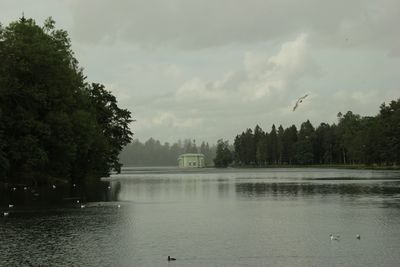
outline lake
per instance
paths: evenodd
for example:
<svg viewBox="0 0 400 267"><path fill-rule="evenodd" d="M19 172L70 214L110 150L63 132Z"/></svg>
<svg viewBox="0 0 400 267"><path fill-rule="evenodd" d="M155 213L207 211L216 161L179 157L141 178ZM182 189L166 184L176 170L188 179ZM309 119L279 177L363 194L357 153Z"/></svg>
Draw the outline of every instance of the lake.
<svg viewBox="0 0 400 267"><path fill-rule="evenodd" d="M9 216L0 216L0 266L208 266L398 266L400 261L400 171L343 170L335 169L229 169L223 170L205 169L190 171L182 171L171 168L126 168L121 175L114 175L109 179L111 186L110 193L117 196L117 201L84 203L85 207L81 209L80 204L29 208L12 207ZM341 236L338 240L330 240L330 233ZM167 262L168 255L177 258L174 262ZM362 238L356 239L358 233Z"/></svg>

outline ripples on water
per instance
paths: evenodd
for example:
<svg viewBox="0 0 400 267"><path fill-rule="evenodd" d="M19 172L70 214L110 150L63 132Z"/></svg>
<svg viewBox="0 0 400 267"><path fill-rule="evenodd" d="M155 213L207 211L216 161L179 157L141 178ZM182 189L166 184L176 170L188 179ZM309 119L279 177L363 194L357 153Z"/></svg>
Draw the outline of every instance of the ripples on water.
<svg viewBox="0 0 400 267"><path fill-rule="evenodd" d="M77 206L44 208L32 210L15 208L8 217L0 217L0 266L42 265L55 266L166 266L168 254L176 258L175 266L397 266L400 259L400 173L392 171L327 170L311 169L218 170L180 171L172 169L127 169L124 174L111 177L112 188L118 188L118 202L88 202L83 210ZM331 241L328 233L337 233L341 235L340 241ZM355 238L357 233L361 234L361 241Z"/></svg>

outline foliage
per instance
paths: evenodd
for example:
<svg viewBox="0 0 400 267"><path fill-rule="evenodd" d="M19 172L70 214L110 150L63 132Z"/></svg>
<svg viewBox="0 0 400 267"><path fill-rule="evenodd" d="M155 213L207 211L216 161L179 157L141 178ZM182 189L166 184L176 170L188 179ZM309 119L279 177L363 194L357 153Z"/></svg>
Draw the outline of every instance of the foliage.
<svg viewBox="0 0 400 267"><path fill-rule="evenodd" d="M205 157L205 162L206 166L212 166L215 155L216 148L215 145L210 146L209 144L203 141L199 148L196 144L195 140L187 139L171 144L167 142L163 144L158 140L151 138L143 143L138 140L134 140L132 143L127 145L121 152L120 157L121 162L126 166L177 166L177 159L181 154L188 153L202 153Z"/></svg>
<svg viewBox="0 0 400 267"><path fill-rule="evenodd" d="M119 171L118 155L124 145L130 142L132 134L129 129L130 111L118 108L115 97L100 84L88 85L71 48L71 43L66 31L55 29L55 22L50 18L46 20L43 27L39 27L33 19L23 18L0 30L0 166L0 171L3 182L14 184L31 184L36 185L61 182L66 183L76 182L83 183L85 179L107 175L112 169Z"/></svg>
<svg viewBox="0 0 400 267"><path fill-rule="evenodd" d="M230 164L231 164L233 160L233 156L231 151L229 148L229 146L228 141L225 141L221 139L217 142L216 156L214 160L214 163L215 167L220 168L225 168Z"/></svg>
<svg viewBox="0 0 400 267"><path fill-rule="evenodd" d="M378 115L374 117L363 117L350 111L344 114L338 113L338 123L330 125L326 123L322 123L315 129L309 120L302 123L298 132L294 125L284 129L280 125L277 132L274 124L269 133L263 131L260 126L256 126L253 135L251 128L235 137L234 146L234 160L236 165L256 165L260 166L282 164L367 164L390 165L398 165L400 160L400 98L396 101L391 101L388 105L382 104Z"/></svg>

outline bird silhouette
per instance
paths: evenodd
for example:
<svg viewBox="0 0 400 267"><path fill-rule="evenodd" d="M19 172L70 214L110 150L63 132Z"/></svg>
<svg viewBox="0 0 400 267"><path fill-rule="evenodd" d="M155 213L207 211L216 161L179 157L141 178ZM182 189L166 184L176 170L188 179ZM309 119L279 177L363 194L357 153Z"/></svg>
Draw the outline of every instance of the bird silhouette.
<svg viewBox="0 0 400 267"><path fill-rule="evenodd" d="M168 261L175 261L176 259L169 256L168 257Z"/></svg>
<svg viewBox="0 0 400 267"><path fill-rule="evenodd" d="M301 97L296 101L295 106L294 106L292 111L294 112L298 107L301 102L302 104L302 101L309 95L307 94Z"/></svg>

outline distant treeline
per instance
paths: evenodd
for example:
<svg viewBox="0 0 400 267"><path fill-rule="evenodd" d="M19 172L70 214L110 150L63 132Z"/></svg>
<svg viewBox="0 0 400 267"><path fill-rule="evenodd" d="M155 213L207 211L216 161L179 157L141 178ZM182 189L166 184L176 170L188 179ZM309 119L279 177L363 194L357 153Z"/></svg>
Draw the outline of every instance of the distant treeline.
<svg viewBox="0 0 400 267"><path fill-rule="evenodd" d="M299 130L293 125L285 129L280 125L277 129L274 124L269 132L265 131L257 125L254 130L248 129L235 137L230 163L233 161L236 166L255 166L301 164L359 164L398 165L400 160L400 98L396 101L392 101L387 105L381 104L379 114L373 117L362 117L349 111L345 114L338 113L338 124L321 123L316 129L308 120L302 123ZM230 157L226 152L227 145L220 139L217 151L217 162ZM229 164L219 164L223 167Z"/></svg>
<svg viewBox="0 0 400 267"><path fill-rule="evenodd" d="M177 158L184 153L200 153L204 154L206 166L212 166L215 155L216 148L215 145L210 146L207 142L202 142L200 146L196 145L196 141L194 140L187 139L183 141L180 140L172 145L167 142L162 145L160 141L150 138L142 144L139 140L135 140L124 148L120 155L120 159L124 166L178 166Z"/></svg>

